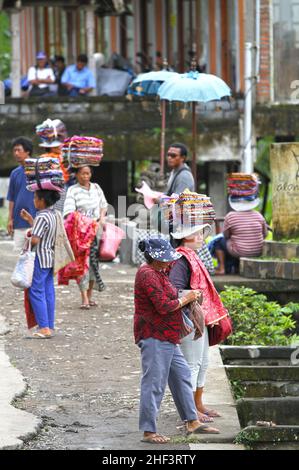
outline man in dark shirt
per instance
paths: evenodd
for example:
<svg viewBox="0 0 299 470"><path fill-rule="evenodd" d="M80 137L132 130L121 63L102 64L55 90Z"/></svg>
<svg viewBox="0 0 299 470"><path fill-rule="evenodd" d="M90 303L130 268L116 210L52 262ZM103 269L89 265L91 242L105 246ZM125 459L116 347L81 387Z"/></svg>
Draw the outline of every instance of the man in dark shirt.
<svg viewBox="0 0 299 470"><path fill-rule="evenodd" d="M11 172L7 199L9 202L9 215L7 229L9 234L14 236L15 245L14 250L19 252L22 248L24 243L26 230L30 227L28 223L20 217L20 213L23 208L35 218L36 212L33 200L34 194L26 189L26 180L24 168L25 159L31 157L33 149L32 141L24 137L19 137L12 143L13 153L15 158L19 166Z"/></svg>

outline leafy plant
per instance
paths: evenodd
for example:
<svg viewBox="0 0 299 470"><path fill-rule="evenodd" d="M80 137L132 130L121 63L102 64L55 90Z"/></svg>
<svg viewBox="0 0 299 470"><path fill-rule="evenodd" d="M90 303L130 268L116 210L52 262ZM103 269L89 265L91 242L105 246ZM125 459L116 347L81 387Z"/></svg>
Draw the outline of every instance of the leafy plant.
<svg viewBox="0 0 299 470"><path fill-rule="evenodd" d="M289 313L275 301L268 301L266 295L260 294L249 288L241 287L226 287L224 291L220 294L225 307L227 308L232 318L234 327L234 333L227 339L227 344L238 345L285 346L299 342L299 337L295 335L286 336L286 331L294 331L296 324Z"/></svg>
<svg viewBox="0 0 299 470"><path fill-rule="evenodd" d="M9 18L7 14L1 12L0 17L0 79L8 78L10 72L11 56L11 36L9 24Z"/></svg>
<svg viewBox="0 0 299 470"><path fill-rule="evenodd" d="M243 385L241 381L237 380L233 381L230 381L230 382L235 400L237 400L245 397L246 390L246 386Z"/></svg>

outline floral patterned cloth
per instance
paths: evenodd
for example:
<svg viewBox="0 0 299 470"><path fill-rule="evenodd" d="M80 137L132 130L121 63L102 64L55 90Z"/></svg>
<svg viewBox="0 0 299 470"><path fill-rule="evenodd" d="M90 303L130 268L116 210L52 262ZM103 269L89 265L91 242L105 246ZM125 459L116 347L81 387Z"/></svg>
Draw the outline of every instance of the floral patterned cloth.
<svg viewBox="0 0 299 470"><path fill-rule="evenodd" d="M185 247L180 247L176 250L187 259L191 270L190 288L194 290L201 290L203 295L203 301L201 307L205 316L205 324L208 325L219 322L218 321L229 314L223 305L219 295L214 285L206 268L196 253L192 249Z"/></svg>
<svg viewBox="0 0 299 470"><path fill-rule="evenodd" d="M79 285L82 278L89 268L89 262L90 248L96 236L99 224L95 221L77 211L75 211L68 216L65 222L65 229L75 257L75 261L69 264L58 273L58 285L67 285L70 279L75 279Z"/></svg>
<svg viewBox="0 0 299 470"><path fill-rule="evenodd" d="M135 305L134 328L135 342L137 343L142 339L150 338L155 338L161 341L167 341L176 344L180 343L180 334L182 326L182 316L180 308L172 312L178 305L178 294L177 290L170 282L166 273L161 271L156 271L149 265L142 265L137 272L135 280Z"/></svg>

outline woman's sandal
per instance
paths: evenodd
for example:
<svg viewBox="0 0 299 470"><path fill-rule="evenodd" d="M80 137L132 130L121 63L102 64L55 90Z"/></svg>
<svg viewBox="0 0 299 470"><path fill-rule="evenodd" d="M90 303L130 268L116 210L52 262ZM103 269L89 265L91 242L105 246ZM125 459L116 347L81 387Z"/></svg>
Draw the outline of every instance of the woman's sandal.
<svg viewBox="0 0 299 470"><path fill-rule="evenodd" d="M203 412L203 414L209 417L213 417L211 418L217 417L221 417L221 416L216 410L210 409L205 409L207 410Z"/></svg>
<svg viewBox="0 0 299 470"><path fill-rule="evenodd" d="M198 418L199 422L204 423L202 424L214 422L214 419L210 416L206 414L199 412L198 413Z"/></svg>
<svg viewBox="0 0 299 470"><path fill-rule="evenodd" d="M186 428L186 433L187 435L196 434L218 434L221 432L217 429L209 426L210 425L203 424L192 430L188 430L188 428Z"/></svg>
<svg viewBox="0 0 299 470"><path fill-rule="evenodd" d="M98 306L97 302L91 300L90 299L89 304L90 307L94 307Z"/></svg>
<svg viewBox="0 0 299 470"><path fill-rule="evenodd" d="M142 437L141 442L143 442L153 444L165 444L169 442L170 440L171 439L167 437L160 434L152 434L148 436L143 436L143 439Z"/></svg>
<svg viewBox="0 0 299 470"><path fill-rule="evenodd" d="M52 337L52 335L50 334L45 335L45 334L38 332L34 332L32 336L32 338L37 339L48 339Z"/></svg>
<svg viewBox="0 0 299 470"><path fill-rule="evenodd" d="M90 308L90 304L82 304L80 307L80 309L85 310L89 310Z"/></svg>

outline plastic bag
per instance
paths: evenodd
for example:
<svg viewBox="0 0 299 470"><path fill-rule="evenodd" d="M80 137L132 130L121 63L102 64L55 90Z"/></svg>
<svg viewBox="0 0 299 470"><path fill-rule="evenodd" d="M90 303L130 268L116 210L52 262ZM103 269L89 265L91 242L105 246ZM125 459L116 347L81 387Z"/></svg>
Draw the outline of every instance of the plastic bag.
<svg viewBox="0 0 299 470"><path fill-rule="evenodd" d="M35 259L36 253L31 251L31 240L27 240L20 255L12 275L11 278L11 282L14 286L23 289L31 288L33 275Z"/></svg>

